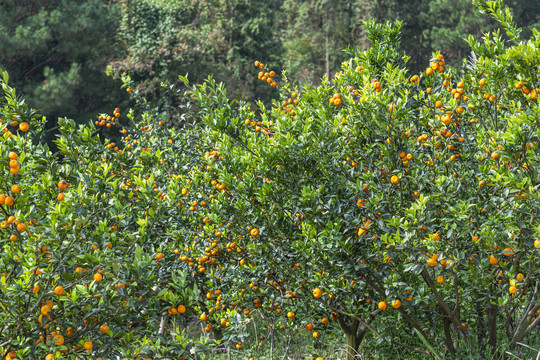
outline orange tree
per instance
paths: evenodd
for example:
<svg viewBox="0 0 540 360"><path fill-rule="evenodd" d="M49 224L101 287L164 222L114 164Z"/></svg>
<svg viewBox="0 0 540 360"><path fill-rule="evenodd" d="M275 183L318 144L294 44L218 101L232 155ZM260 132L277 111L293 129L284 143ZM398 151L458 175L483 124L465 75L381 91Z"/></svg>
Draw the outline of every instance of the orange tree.
<svg viewBox="0 0 540 360"><path fill-rule="evenodd" d="M106 139L101 140L94 124L76 127L71 119L59 119L60 134L56 142L60 151L53 155L46 146L32 142L42 134L44 120L22 100L8 84L8 74L1 70L3 95L0 101L0 128L2 132L0 139L0 210L2 217L0 232L2 251L0 263L0 321L1 325L0 348L7 359L42 359L79 358L89 355L93 358L138 357L150 358L165 354L186 359L197 345L186 338L180 329L181 319L170 321L168 317L189 312L198 292L196 287L175 264L179 235L168 226L170 213L178 205L170 206L166 195L161 191L173 177L185 172L182 167L175 169L165 163L162 151L148 148L146 143L164 133L147 125L158 116L140 100L142 107L135 117L135 110L123 118L119 109L99 116L97 125L111 128L122 127L126 137L121 149ZM181 165L189 167L192 132L175 133L169 129L170 134L163 141L169 148L169 153L182 152ZM176 221L181 224L186 213L175 209ZM177 340L173 343L169 340L172 335Z"/></svg>
<svg viewBox="0 0 540 360"><path fill-rule="evenodd" d="M481 11L495 17L506 30L506 41L498 31L485 36L482 40L468 39L473 53L461 72L446 66L443 56L435 53L425 72L416 75L406 72L407 57L399 50L399 26L365 24L373 47L365 52L349 51L353 56L332 81L325 79L320 87L295 90L286 83L281 88L282 100L268 110L260 102L255 112L247 104L228 101L223 87L210 81L193 89L192 98L198 101L208 134L220 156L208 163L213 173L207 180L226 191L202 211L209 221L202 230L227 234L227 251L217 254L220 283L231 289L217 299L208 296L218 326L231 331L225 338L236 339L242 348L242 331L254 313L268 321L271 330L276 325L306 327L317 341L332 322L346 333L349 359L357 352L366 333L376 337L378 343L395 345L427 355L460 357L472 351L486 356L529 339L540 320L538 252L540 245L538 221L538 131L537 72L540 36L536 31L531 39L521 40L510 14L500 1L475 2ZM273 76L257 61L260 80L273 84ZM199 242L192 246L203 251Z"/></svg>

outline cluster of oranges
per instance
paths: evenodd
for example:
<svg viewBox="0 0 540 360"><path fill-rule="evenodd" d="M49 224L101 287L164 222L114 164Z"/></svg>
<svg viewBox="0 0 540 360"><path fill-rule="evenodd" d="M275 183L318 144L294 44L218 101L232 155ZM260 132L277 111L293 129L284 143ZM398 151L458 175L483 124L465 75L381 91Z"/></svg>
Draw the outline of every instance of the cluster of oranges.
<svg viewBox="0 0 540 360"><path fill-rule="evenodd" d="M435 60L430 63L430 68L429 66L426 70L426 75L431 75L436 71L440 73L444 72L444 68L445 62L444 57L442 54L438 54Z"/></svg>
<svg viewBox="0 0 540 360"><path fill-rule="evenodd" d="M59 189L63 191L64 190L68 188L68 184L65 180L61 180L57 185ZM64 192L60 192L57 196L57 201L61 202L62 201L63 201L65 197L65 193Z"/></svg>
<svg viewBox="0 0 540 360"><path fill-rule="evenodd" d="M117 119L121 116L119 108L115 108L113 112L113 116L107 115L100 115L95 123L96 126L105 126L109 128L112 126L116 126L117 124Z"/></svg>
<svg viewBox="0 0 540 360"><path fill-rule="evenodd" d="M12 152L10 152L8 156L9 158L10 173L13 175L17 175L18 174L20 170L18 160L18 156L16 153Z"/></svg>
<svg viewBox="0 0 540 360"><path fill-rule="evenodd" d="M297 115L296 114L294 110L294 106L296 106L299 104L299 100L297 99L298 95L296 92L291 92L291 96L288 100L284 100L282 105L283 105L281 112L284 114L288 114L291 116Z"/></svg>
<svg viewBox="0 0 540 360"><path fill-rule="evenodd" d="M259 72L258 74L258 78L263 81L264 81L273 87L277 87L278 86L277 82L275 82L273 78L274 78L276 74L275 71L265 72ZM262 71L265 67L265 65L264 64L258 61L254 62L255 67L261 69Z"/></svg>
<svg viewBox="0 0 540 360"><path fill-rule="evenodd" d="M340 106L342 103L342 99L340 94L339 93L335 93L331 99L330 98L329 103L336 106Z"/></svg>
<svg viewBox="0 0 540 360"><path fill-rule="evenodd" d="M13 118L15 119L8 124L22 132L28 132L30 127L28 123L24 121L19 122L20 115L18 114L13 114ZM2 130L5 135L6 133L8 138L11 137L11 133L8 129L7 127ZM0 120L0 125L4 124L2 119L0 119Z"/></svg>
<svg viewBox="0 0 540 360"><path fill-rule="evenodd" d="M371 85L377 92L381 92L382 90L382 86L379 81L375 78L374 77L371 81Z"/></svg>

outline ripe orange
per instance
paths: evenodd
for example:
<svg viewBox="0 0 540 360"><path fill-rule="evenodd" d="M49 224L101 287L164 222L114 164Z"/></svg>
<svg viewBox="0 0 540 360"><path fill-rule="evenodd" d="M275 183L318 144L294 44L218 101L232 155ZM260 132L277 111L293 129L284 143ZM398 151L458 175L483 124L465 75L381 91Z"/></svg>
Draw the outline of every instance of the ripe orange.
<svg viewBox="0 0 540 360"><path fill-rule="evenodd" d="M385 301L382 301L378 303L378 308L381 310L385 310L387 307L387 305Z"/></svg>
<svg viewBox="0 0 540 360"><path fill-rule="evenodd" d="M91 350L93 347L93 343L90 341L85 341L83 345L84 349L89 350Z"/></svg>
<svg viewBox="0 0 540 360"><path fill-rule="evenodd" d="M61 202L62 201L65 199L65 194L63 193L59 193L57 197L57 201Z"/></svg>
<svg viewBox="0 0 540 360"><path fill-rule="evenodd" d="M391 177L391 183L395 185L398 184L399 181L399 177L395 175Z"/></svg>
<svg viewBox="0 0 540 360"><path fill-rule="evenodd" d="M163 253L159 253L157 254L156 255L156 259L159 260L163 258L164 257Z"/></svg>
<svg viewBox="0 0 540 360"><path fill-rule="evenodd" d="M207 321L207 317L206 313L204 313L200 315L200 320L203 321Z"/></svg>
<svg viewBox="0 0 540 360"><path fill-rule="evenodd" d="M525 276L521 273L519 273L516 277L517 280L519 281L523 281L524 277Z"/></svg>
<svg viewBox="0 0 540 360"><path fill-rule="evenodd" d="M396 309L398 309L401 305L401 301L397 299L393 301L392 301L391 305Z"/></svg>
<svg viewBox="0 0 540 360"><path fill-rule="evenodd" d="M440 276L437 276L436 280L439 284L443 284L445 282L445 278L443 276L439 275Z"/></svg>
<svg viewBox="0 0 540 360"><path fill-rule="evenodd" d="M305 328L307 331L312 331L313 329L313 325L310 323L306 325Z"/></svg>
<svg viewBox="0 0 540 360"><path fill-rule="evenodd" d="M19 193L21 191L21 187L18 185L12 185L11 187L11 191L14 193Z"/></svg>
<svg viewBox="0 0 540 360"><path fill-rule="evenodd" d="M321 319L322 324L324 325L328 324L329 320L329 319L325 317Z"/></svg>
<svg viewBox="0 0 540 360"><path fill-rule="evenodd" d="M41 314L46 315L51 311L51 306L49 304L46 304L42 305L40 310Z"/></svg>
<svg viewBox="0 0 540 360"><path fill-rule="evenodd" d="M68 188L68 184L66 180L63 180L59 181L57 185L60 190L64 190Z"/></svg>
<svg viewBox="0 0 540 360"><path fill-rule="evenodd" d="M259 235L259 230L255 228L253 229L252 229L250 233L251 235L251 236L255 237Z"/></svg>
<svg viewBox="0 0 540 360"><path fill-rule="evenodd" d="M56 286L54 290L54 293L57 295L62 295L64 292L64 288L61 286Z"/></svg>
<svg viewBox="0 0 540 360"><path fill-rule="evenodd" d="M287 317L291 319L295 317L295 313L293 312L288 312L287 315Z"/></svg>
<svg viewBox="0 0 540 360"><path fill-rule="evenodd" d="M490 264L493 265L497 265L499 263L498 259L497 259L492 255L490 255Z"/></svg>
<svg viewBox="0 0 540 360"><path fill-rule="evenodd" d="M185 313L186 309L187 308L183 305L179 305L177 308L178 313L182 314Z"/></svg>
<svg viewBox="0 0 540 360"><path fill-rule="evenodd" d="M316 332L313 332L312 336L317 339L320 338L321 334L319 332L315 331Z"/></svg>
<svg viewBox="0 0 540 360"><path fill-rule="evenodd" d="M516 293L517 289L515 286L510 286L509 288L509 292L512 294Z"/></svg>
<svg viewBox="0 0 540 360"><path fill-rule="evenodd" d="M93 278L95 282L100 282L102 279L102 275L99 273L97 273L93 275Z"/></svg>
<svg viewBox="0 0 540 360"><path fill-rule="evenodd" d="M316 298L320 298L322 295L322 290L318 288L312 290L313 296Z"/></svg>
<svg viewBox="0 0 540 360"><path fill-rule="evenodd" d="M64 344L64 337L61 335L57 335L53 336L53 342L56 346L60 346Z"/></svg>
<svg viewBox="0 0 540 360"><path fill-rule="evenodd" d="M14 152L10 152L8 155L9 159L12 160L16 160L18 159L18 155Z"/></svg>
<svg viewBox="0 0 540 360"><path fill-rule="evenodd" d="M25 232L26 230L26 225L24 223L21 223L17 224L17 231L21 233Z"/></svg>
<svg viewBox="0 0 540 360"><path fill-rule="evenodd" d="M29 124L25 122L21 122L19 126L19 129L23 132L27 132L29 129Z"/></svg>

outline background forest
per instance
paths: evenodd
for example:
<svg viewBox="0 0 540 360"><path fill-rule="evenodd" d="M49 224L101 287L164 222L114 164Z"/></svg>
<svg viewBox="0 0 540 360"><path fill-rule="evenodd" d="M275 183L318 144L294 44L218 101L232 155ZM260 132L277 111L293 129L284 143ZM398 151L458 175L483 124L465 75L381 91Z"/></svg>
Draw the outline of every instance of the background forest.
<svg viewBox="0 0 540 360"><path fill-rule="evenodd" d="M450 65L460 66L459 61L467 55L467 45L463 39L469 34L477 36L496 27L493 20L471 11L471 0L294 0L51 0L33 0L29 1L0 1L0 66L10 73L12 83L30 103L48 117L47 129L55 129L57 116L67 116L81 122L93 119L101 112L110 111L106 104L126 105L120 97L119 83L105 74L108 65L115 75L127 71L137 85L137 91L166 109L175 109L178 99L157 96L162 82L171 84L178 81L178 75L188 74L191 82L198 82L212 73L217 82L224 82L231 97L247 100L275 98L278 91L247 74L254 60L260 60L274 69L286 70L289 81L300 84L319 84L324 75L331 78L347 55L343 50L350 46L363 50L368 44L361 22L371 18L381 22L398 19L404 21L402 45L411 60L411 68L418 71L427 63L432 51L440 50ZM540 2L525 0L511 0L506 2L513 11L518 26L524 27L524 36L528 36L531 28L540 25Z"/></svg>

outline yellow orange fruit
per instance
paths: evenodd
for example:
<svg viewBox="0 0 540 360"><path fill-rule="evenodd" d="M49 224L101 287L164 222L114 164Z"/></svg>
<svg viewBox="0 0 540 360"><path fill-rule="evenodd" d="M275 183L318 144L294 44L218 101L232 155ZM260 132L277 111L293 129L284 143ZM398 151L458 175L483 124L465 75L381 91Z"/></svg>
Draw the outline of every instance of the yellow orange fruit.
<svg viewBox="0 0 540 360"><path fill-rule="evenodd" d="M64 292L64 288L61 286L56 286L54 290L54 293L57 295L62 295Z"/></svg>

